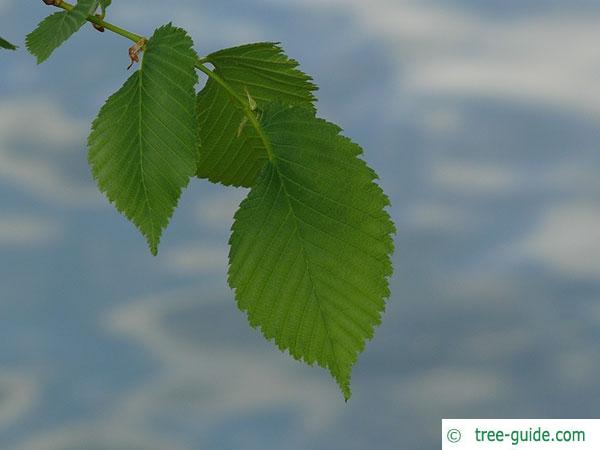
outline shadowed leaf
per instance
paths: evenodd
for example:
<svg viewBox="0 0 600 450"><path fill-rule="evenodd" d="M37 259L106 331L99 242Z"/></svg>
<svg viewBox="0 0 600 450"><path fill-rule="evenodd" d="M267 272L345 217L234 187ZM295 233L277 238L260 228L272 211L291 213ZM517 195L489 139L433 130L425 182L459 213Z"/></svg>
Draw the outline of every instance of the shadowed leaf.
<svg viewBox="0 0 600 450"><path fill-rule="evenodd" d="M264 145L257 132L245 117L244 112L234 98L218 83L210 78L205 87L198 96L198 108L200 151L197 176L207 178L211 181L236 186L252 186L265 163L267 157ZM288 58L276 43L256 43L219 51L208 56L208 60L215 66L215 73L223 79L240 98L244 99L249 109L257 109L257 115L269 102L276 101L292 105L303 105L311 108L315 99L313 93L317 89L308 76L297 69L298 63Z"/></svg>

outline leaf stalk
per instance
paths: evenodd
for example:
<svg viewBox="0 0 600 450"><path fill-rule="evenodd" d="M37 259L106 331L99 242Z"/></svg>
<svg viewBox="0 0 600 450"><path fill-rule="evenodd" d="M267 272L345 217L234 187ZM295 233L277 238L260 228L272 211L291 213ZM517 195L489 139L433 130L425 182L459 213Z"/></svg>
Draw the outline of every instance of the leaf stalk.
<svg viewBox="0 0 600 450"><path fill-rule="evenodd" d="M213 71L207 68L205 64L210 62L209 57L200 57L194 66L224 88L236 101L241 108L251 124L255 129L266 148L269 160L274 161L273 153L270 141L266 136L255 114L244 99L234 91L232 87ZM144 36L136 34L108 22L99 16L89 15L86 20L97 27L105 29L113 32L132 41L136 44L146 39ZM52 5L67 11L71 11L75 6L63 0L42 0L44 3Z"/></svg>
<svg viewBox="0 0 600 450"><path fill-rule="evenodd" d="M101 18L96 16L91 15L87 17L87 21L99 27L109 30L130 40L136 43L142 40L145 37L131 32L106 21ZM53 5L57 7L67 11L71 11L75 6L65 1L59 0L58 1L54 1Z"/></svg>

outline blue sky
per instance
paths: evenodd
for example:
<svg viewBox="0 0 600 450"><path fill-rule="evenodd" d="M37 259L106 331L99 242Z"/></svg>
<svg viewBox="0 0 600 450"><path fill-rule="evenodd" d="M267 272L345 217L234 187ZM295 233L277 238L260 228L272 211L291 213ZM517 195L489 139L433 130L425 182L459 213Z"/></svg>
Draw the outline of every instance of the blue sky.
<svg viewBox="0 0 600 450"><path fill-rule="evenodd" d="M183 197L156 258L151 257L141 236L98 194L86 163L85 141L90 124L106 97L126 80L129 43L109 33L100 34L87 27L39 68L27 52L0 52L0 447L13 450L298 449L438 449L441 417L597 417L600 334L600 182L597 175L600 109L600 2L589 0L556 1L378 0L198 1L114 0L109 19L133 31L149 35L155 27L170 21L189 30L200 54L251 41L278 40L319 85L319 114L337 123L365 149L365 158L380 174L398 230L391 297L382 324L354 369L352 400L346 405L326 371L301 365L280 352L249 327L225 282L227 241L232 215L246 192L193 181ZM22 46L23 38L50 9L40 2L0 1L0 35Z"/></svg>

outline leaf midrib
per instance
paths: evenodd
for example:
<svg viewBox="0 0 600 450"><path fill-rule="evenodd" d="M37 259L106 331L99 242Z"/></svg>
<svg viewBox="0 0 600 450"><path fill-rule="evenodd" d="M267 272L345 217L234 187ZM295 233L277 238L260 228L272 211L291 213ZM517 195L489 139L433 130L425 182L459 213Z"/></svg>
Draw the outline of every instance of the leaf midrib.
<svg viewBox="0 0 600 450"><path fill-rule="evenodd" d="M157 251L156 235L155 228L154 213L150 203L147 186L145 181L145 177L143 161L143 119L142 121L143 113L142 99L143 95L143 75L145 58L146 54L144 54L138 73L138 100L139 98L138 107L138 131L139 135L138 144L139 150L141 182L144 193L144 199L149 212L151 243L150 245L152 254L156 255Z"/></svg>
<svg viewBox="0 0 600 450"><path fill-rule="evenodd" d="M240 106L244 114L255 129L267 152L268 159L272 162L274 162L275 157L274 157L271 143L260 124L256 116L246 103L225 80L213 71L209 69L199 62L196 63L196 67L224 88Z"/></svg>
<svg viewBox="0 0 600 450"><path fill-rule="evenodd" d="M300 242L300 249L304 263L305 264L311 287L311 294L315 299L321 319L323 322L328 341L331 347L335 366L338 375L341 376L342 374L335 348L335 341L333 338L328 322L325 317L327 313L323 309L321 305L322 301L317 293L316 285L307 254L305 248L305 240L300 229L299 222L302 222L297 216L291 201L292 196L288 192L283 176L278 166L276 158L272 162L273 170L275 170L280 181L284 195L293 219L294 229L294 234L298 235Z"/></svg>

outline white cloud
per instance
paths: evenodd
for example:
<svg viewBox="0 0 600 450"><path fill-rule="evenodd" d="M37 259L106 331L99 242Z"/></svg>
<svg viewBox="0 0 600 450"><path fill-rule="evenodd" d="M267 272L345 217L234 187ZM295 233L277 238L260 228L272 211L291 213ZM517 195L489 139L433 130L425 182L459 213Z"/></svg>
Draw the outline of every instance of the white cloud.
<svg viewBox="0 0 600 450"><path fill-rule="evenodd" d="M430 131L443 136L452 135L465 130L466 126L465 122L461 113L455 109L450 107L440 108L430 110L426 109L423 118L425 126Z"/></svg>
<svg viewBox="0 0 600 450"><path fill-rule="evenodd" d="M550 208L544 212L537 226L521 241L516 244L512 251L568 276L596 278L600 276L600 205L596 203L568 203Z"/></svg>
<svg viewBox="0 0 600 450"><path fill-rule="evenodd" d="M507 382L500 373L487 371L475 368L451 367L439 367L420 374L412 379L401 381L397 387L396 394L399 402L410 406L411 410L429 413L434 410L454 410L479 404L499 399L506 395L509 391Z"/></svg>
<svg viewBox="0 0 600 450"><path fill-rule="evenodd" d="M18 215L0 215L0 247L15 246L30 246L48 243L57 240L60 236L63 230L62 226L58 221L43 217L27 215Z"/></svg>
<svg viewBox="0 0 600 450"><path fill-rule="evenodd" d="M89 129L89 123L67 114L61 108L59 103L44 99L24 98L22 99L4 99L0 105L0 144L8 145L16 141L43 147L45 151L57 151L61 152L74 150L79 145L85 148L85 136Z"/></svg>
<svg viewBox="0 0 600 450"><path fill-rule="evenodd" d="M183 415L206 427L211 427L233 414L272 408L287 407L298 413L303 420L299 425L304 427L305 432L315 432L326 428L337 415L340 395L334 382L322 370L321 377L310 368L291 361L289 357L274 352L271 345L249 349L249 347L239 348L239 342L224 343L215 348L214 342L203 345L199 342L182 339L165 319L171 313L192 307L197 308L199 304L213 307L223 301L223 296L217 295L208 296L202 294L202 288L189 291L179 291L160 296L140 300L114 310L108 318L107 325L112 332L133 338L152 351L153 356L161 362L161 371L147 383L123 399L118 409L122 421L152 422L152 418ZM232 298L229 307L235 308Z"/></svg>
<svg viewBox="0 0 600 450"><path fill-rule="evenodd" d="M421 60L410 69L407 78L408 88L431 92L494 97L519 102L541 104L557 108L567 107L576 110L600 114L600 104L596 100L600 92L600 83L596 68L600 57L593 47L584 43L597 41L600 36L600 32L596 26L600 13L578 14L521 18L505 21L463 16L464 27L463 32L446 37L455 51L439 52L442 46L426 60Z"/></svg>
<svg viewBox="0 0 600 450"><path fill-rule="evenodd" d="M88 126L78 119L66 114L55 101L24 98L5 100L0 106L0 183L7 183L38 198L69 206L88 206L101 205L100 196L91 183L87 184L82 183L69 176L60 164L64 157L63 153L74 150L85 151L85 136ZM28 151L23 150L24 145Z"/></svg>
<svg viewBox="0 0 600 450"><path fill-rule="evenodd" d="M600 78L596 75L600 57L594 44L600 40L600 30L597 25L600 18L600 11L568 12L533 16L529 14L510 18L479 16L468 11L440 3L425 3L418 0L382 0L367 2L360 0L296 0L296 4L339 14L351 14L357 24L358 34L375 36L388 44L389 57L396 62L398 74L397 100L405 103L408 95L431 97L441 94L487 97L562 109L567 107L577 111L600 115ZM275 0L263 0L271 4Z"/></svg>
<svg viewBox="0 0 600 450"><path fill-rule="evenodd" d="M461 161L454 160L436 162L431 169L431 179L433 184L445 191L467 194L491 194L502 193L516 189L520 180L514 168L500 166L498 165L475 163L467 161Z"/></svg>
<svg viewBox="0 0 600 450"><path fill-rule="evenodd" d="M38 385L36 380L28 374L20 372L6 371L0 371L0 429L10 425L30 412L32 408L36 405L39 399Z"/></svg>
<svg viewBox="0 0 600 450"><path fill-rule="evenodd" d="M590 196L596 199L596 193L600 191L600 178L597 176L596 163L583 161L573 160L565 163L563 162L550 169L543 174L543 187L546 192L559 191L578 195L580 197Z"/></svg>
<svg viewBox="0 0 600 450"><path fill-rule="evenodd" d="M471 228L475 222L471 214L463 208L452 206L438 202L425 202L409 206L404 214L404 219L409 225L419 229L438 230L446 231L449 230L466 230Z"/></svg>
<svg viewBox="0 0 600 450"><path fill-rule="evenodd" d="M596 349L574 348L557 353L555 360L555 369L562 384L573 387L579 391L583 386L594 388L597 383L597 375L600 368L598 362L597 353Z"/></svg>
<svg viewBox="0 0 600 450"><path fill-rule="evenodd" d="M445 266L445 276L436 283L440 292L444 292L445 298L451 298L452 302L441 302L437 299L433 299L435 306L427 305L428 308L448 309L454 312L458 309L465 309L471 312L477 309L484 308L490 315L499 312L513 311L521 306L522 300L522 288L513 277L501 275L490 270L489 265L481 264L476 264L465 268L458 266ZM481 299L486 300L483 304Z"/></svg>
<svg viewBox="0 0 600 450"><path fill-rule="evenodd" d="M196 208L196 217L199 223L217 229L229 228L233 222L233 216L239 205L247 194L248 189L233 189L229 188L220 192L216 193L211 196L202 197L198 202Z"/></svg>
<svg viewBox="0 0 600 450"><path fill-rule="evenodd" d="M70 450L74 449L103 450L162 450L166 449L179 450L183 448L174 442L163 440L147 430L126 429L122 424L110 422L106 424L99 422L94 424L76 425L71 425L62 429L58 429L33 437L18 445L17 450Z"/></svg>
<svg viewBox="0 0 600 450"><path fill-rule="evenodd" d="M456 347L456 355L469 355L470 359L479 363L496 363L502 360L513 360L524 354L529 354L536 349L532 349L540 335L539 329L535 329L528 326L518 325L512 326L508 324L504 328L478 331L465 337ZM507 310L515 306L512 302ZM488 287L493 289L493 286Z"/></svg>
<svg viewBox="0 0 600 450"><path fill-rule="evenodd" d="M167 269L174 272L184 274L190 274L206 272L214 272L225 273L227 270L227 260L228 250L226 246L207 241L205 242L197 242L187 243L177 248L166 250L164 257L164 264Z"/></svg>
<svg viewBox="0 0 600 450"><path fill-rule="evenodd" d="M16 152L5 151L0 141L0 183L8 183L33 196L47 201L69 206L86 206L101 205L100 196L91 184L78 183L66 175L57 164L37 158L21 156Z"/></svg>

